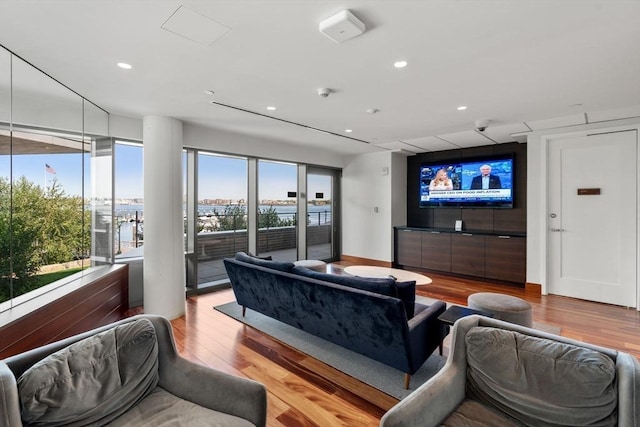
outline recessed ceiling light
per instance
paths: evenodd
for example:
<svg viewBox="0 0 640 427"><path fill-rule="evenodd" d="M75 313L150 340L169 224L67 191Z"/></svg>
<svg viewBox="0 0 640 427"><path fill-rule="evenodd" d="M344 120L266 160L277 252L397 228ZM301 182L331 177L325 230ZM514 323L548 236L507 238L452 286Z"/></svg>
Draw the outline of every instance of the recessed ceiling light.
<svg viewBox="0 0 640 427"><path fill-rule="evenodd" d="M398 61L394 63L394 67L399 68L403 68L407 66L407 62L405 61Z"/></svg>
<svg viewBox="0 0 640 427"><path fill-rule="evenodd" d="M346 134L347 133L351 133L352 131L352 129L345 129Z"/></svg>
<svg viewBox="0 0 640 427"><path fill-rule="evenodd" d="M276 107L274 106L269 106L268 105L267 110L273 111L276 110Z"/></svg>
<svg viewBox="0 0 640 427"><path fill-rule="evenodd" d="M458 111L462 111L467 109L467 106L461 105L462 106L458 106L457 109Z"/></svg>
<svg viewBox="0 0 640 427"><path fill-rule="evenodd" d="M214 95L215 92L212 90L204 90L203 93L207 95Z"/></svg>
<svg viewBox="0 0 640 427"><path fill-rule="evenodd" d="M120 63L117 63L117 66L123 69L128 69L126 70L132 69L132 66L130 64L122 62L118 62Z"/></svg>

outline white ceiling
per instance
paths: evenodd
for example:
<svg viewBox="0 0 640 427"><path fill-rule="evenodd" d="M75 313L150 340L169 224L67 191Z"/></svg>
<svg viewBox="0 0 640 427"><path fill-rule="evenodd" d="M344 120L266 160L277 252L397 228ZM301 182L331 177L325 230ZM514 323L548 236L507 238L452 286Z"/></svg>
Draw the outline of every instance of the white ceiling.
<svg viewBox="0 0 640 427"><path fill-rule="evenodd" d="M156 114L219 129L262 136L308 146L315 145L344 154L364 153L386 149L425 152L514 141L515 133L640 115L640 0L435 0L391 1L243 0L223 1L121 0L0 0L0 44L111 113L134 117ZM340 44L335 43L317 31L319 22L347 8L366 24L366 33ZM483 134L474 130L475 119L490 118L490 125ZM316 90L322 86L335 90L328 98L319 97ZM392 64L401 58L409 63L405 69L395 69ZM129 62L134 69L125 71L115 66L117 62ZM316 132L296 124L330 132L335 135ZM216 92L213 96L202 93L207 88ZM375 114L365 112L372 107L381 110ZM462 104L469 107L464 112L455 109ZM277 106L276 111L266 111L268 105Z"/></svg>

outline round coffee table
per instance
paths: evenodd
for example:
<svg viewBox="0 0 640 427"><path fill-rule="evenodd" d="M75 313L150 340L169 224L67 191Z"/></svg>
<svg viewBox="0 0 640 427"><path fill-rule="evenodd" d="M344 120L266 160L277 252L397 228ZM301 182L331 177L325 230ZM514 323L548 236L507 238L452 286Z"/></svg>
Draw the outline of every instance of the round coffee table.
<svg viewBox="0 0 640 427"><path fill-rule="evenodd" d="M356 276L370 278L387 278L391 276L395 277L398 281L407 281L416 280L416 286L427 285L432 283L432 281L429 277L416 273L405 270L387 267L359 265L356 265L354 266L349 266L344 268L344 271L349 274Z"/></svg>

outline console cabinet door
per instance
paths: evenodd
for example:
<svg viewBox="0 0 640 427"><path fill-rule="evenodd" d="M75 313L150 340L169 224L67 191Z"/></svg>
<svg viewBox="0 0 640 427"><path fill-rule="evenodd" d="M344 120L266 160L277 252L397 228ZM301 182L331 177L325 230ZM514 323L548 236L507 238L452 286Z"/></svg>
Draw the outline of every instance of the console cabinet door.
<svg viewBox="0 0 640 427"><path fill-rule="evenodd" d="M453 272L461 274L483 277L485 276L485 235L476 235L468 233L456 234L451 236L451 267Z"/></svg>
<svg viewBox="0 0 640 427"><path fill-rule="evenodd" d="M412 230L397 230L397 248L396 263L403 266L421 267L422 256L421 249L421 239L422 231Z"/></svg>
<svg viewBox="0 0 640 427"><path fill-rule="evenodd" d="M496 279L521 283L525 283L526 279L526 238L509 236L486 236L486 277Z"/></svg>
<svg viewBox="0 0 640 427"><path fill-rule="evenodd" d="M451 233L442 233L435 231L426 231L422 233L422 268L448 272L451 271Z"/></svg>

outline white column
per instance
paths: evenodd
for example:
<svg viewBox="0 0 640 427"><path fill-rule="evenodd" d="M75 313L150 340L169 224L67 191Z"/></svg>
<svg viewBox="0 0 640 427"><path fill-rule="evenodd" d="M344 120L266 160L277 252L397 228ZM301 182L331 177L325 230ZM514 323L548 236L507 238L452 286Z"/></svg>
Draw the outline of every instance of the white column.
<svg viewBox="0 0 640 427"><path fill-rule="evenodd" d="M146 116L143 120L144 207L144 312L148 314L158 314L173 319L185 314L185 266L183 232L183 217L182 152L183 130L182 123L175 119L159 116Z"/></svg>

